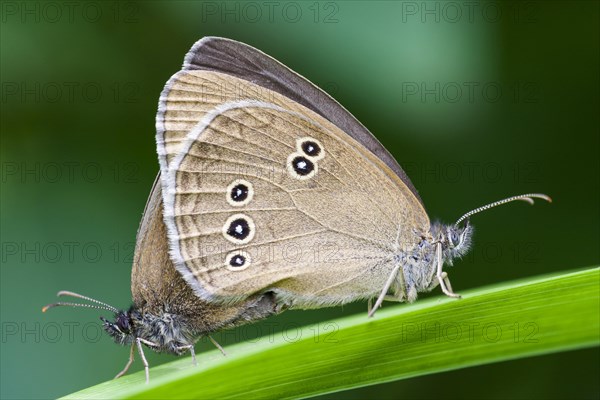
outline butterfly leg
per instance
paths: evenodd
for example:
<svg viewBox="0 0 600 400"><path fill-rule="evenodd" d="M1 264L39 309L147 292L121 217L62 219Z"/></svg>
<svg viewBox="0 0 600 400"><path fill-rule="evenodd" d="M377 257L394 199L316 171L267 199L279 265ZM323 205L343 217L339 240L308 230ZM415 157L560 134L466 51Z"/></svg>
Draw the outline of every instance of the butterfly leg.
<svg viewBox="0 0 600 400"><path fill-rule="evenodd" d="M453 290L451 284L449 280L448 276L449 275L445 272L442 273L443 279L443 281L446 285L447 289L451 292L453 292ZM459 297L461 296L457 294Z"/></svg>
<svg viewBox="0 0 600 400"><path fill-rule="evenodd" d="M376 311L381 305L383 301L387 295L389 289L396 278L396 276L401 266L400 264L397 264L389 276L373 307L369 309L368 317L372 317Z"/></svg>
<svg viewBox="0 0 600 400"><path fill-rule="evenodd" d="M440 285L440 281L437 275L436 275L430 285L427 289L427 291L431 291ZM448 275L444 270L441 275L447 288L450 292L452 292L452 288L448 279Z"/></svg>
<svg viewBox="0 0 600 400"><path fill-rule="evenodd" d="M401 296L387 295L385 295L383 300L386 301L393 301L397 302L402 301L402 300ZM371 313L373 309L373 298L369 298L371 299L368 299L368 314L372 314Z"/></svg>
<svg viewBox="0 0 600 400"><path fill-rule="evenodd" d="M209 335L208 336L209 340L213 343L213 345L219 349L223 355L224 356L228 355L227 354L221 345L217 342Z"/></svg>
<svg viewBox="0 0 600 400"><path fill-rule="evenodd" d="M447 273L442 271L443 264L442 257L442 244L438 242L436 251L437 259L437 267L436 282L431 283L436 285L436 287L438 283L443 293L450 297L457 298L462 297L458 294L453 292L450 283Z"/></svg>
<svg viewBox="0 0 600 400"><path fill-rule="evenodd" d="M189 348L189 350L191 354L192 358L192 362L195 367L197 364L197 358L196 360L195 350L193 345L190 345Z"/></svg>
<svg viewBox="0 0 600 400"><path fill-rule="evenodd" d="M143 350L142 343L146 344L149 346L153 347L157 346L156 344L147 340L140 338L136 338L136 342L140 356L144 366L146 379L146 383L149 383L149 365L145 357Z"/></svg>
<svg viewBox="0 0 600 400"><path fill-rule="evenodd" d="M188 345L176 347L176 348L178 351L183 350L188 350L190 353L192 357L192 362L195 367L197 365L197 361L195 353L194 345L192 344Z"/></svg>
<svg viewBox="0 0 600 400"><path fill-rule="evenodd" d="M195 353L195 350L193 345L189 345L189 350L191 354L192 358L192 362L195 367L197 365L197 361Z"/></svg>
<svg viewBox="0 0 600 400"><path fill-rule="evenodd" d="M127 372L134 360L134 350L135 346L133 343L130 348L130 352L129 359L124 369L117 374L114 379L116 379L122 376Z"/></svg>

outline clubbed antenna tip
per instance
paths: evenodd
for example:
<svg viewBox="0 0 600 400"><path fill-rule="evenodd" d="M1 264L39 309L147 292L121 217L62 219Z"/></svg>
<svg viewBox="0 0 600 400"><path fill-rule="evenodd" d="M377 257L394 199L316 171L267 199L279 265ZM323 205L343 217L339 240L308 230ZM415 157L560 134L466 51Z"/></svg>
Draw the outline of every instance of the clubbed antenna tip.
<svg viewBox="0 0 600 400"><path fill-rule="evenodd" d="M58 302L46 305L41 310L45 313L48 309L60 306L66 306L81 307L97 309L101 309L111 311L117 313L118 309L108 304L92 298L74 292L66 291L59 291L56 295L60 297L63 296L67 296L74 297L89 301L96 304L73 303L67 302Z"/></svg>
<svg viewBox="0 0 600 400"><path fill-rule="evenodd" d="M544 194L535 193L531 193L511 197L494 202L477 208L468 212L462 216L456 221L454 225L457 226L461 222L466 219L475 214L489 209L494 207L514 201L518 200L527 202L532 205L534 204L534 198L542 199L551 203L552 199L548 196Z"/></svg>

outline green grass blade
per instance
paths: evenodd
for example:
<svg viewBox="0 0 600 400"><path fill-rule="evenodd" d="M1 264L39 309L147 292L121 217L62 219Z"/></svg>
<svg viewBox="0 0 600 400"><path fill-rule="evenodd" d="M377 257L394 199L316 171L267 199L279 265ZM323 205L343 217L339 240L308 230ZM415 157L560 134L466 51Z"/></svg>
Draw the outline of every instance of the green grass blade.
<svg viewBox="0 0 600 400"><path fill-rule="evenodd" d="M438 297L403 306L383 307L371 320L364 314L336 320L295 331L288 337L301 339L285 341L285 334L278 340L262 340L227 347L229 356L223 358L216 350L199 355L199 366L193 367L189 357L152 368L150 384L145 385L143 371L86 389L66 397L79 399L98 398L290 398L304 397L449 370L548 353L595 346L600 343L600 268L529 279L465 292L460 300Z"/></svg>

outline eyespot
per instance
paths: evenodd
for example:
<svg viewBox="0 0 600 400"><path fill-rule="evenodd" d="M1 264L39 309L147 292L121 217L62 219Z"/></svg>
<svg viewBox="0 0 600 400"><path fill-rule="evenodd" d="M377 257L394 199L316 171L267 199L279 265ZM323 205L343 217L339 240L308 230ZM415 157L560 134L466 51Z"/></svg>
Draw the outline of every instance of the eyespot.
<svg viewBox="0 0 600 400"><path fill-rule="evenodd" d="M322 159L325 155L324 148L322 144L317 140L309 137L305 137L297 140L297 149L299 153L302 153L308 157L313 161L317 161Z"/></svg>
<svg viewBox="0 0 600 400"><path fill-rule="evenodd" d="M249 267L252 261L251 256L247 252L241 251L235 251L228 254L225 260L225 264L226 268L232 271L241 271Z"/></svg>
<svg viewBox="0 0 600 400"><path fill-rule="evenodd" d="M312 161L304 155L297 153L293 153L288 157L287 166L287 170L294 178L302 180L312 178L316 173L318 169L317 164Z"/></svg>
<svg viewBox="0 0 600 400"><path fill-rule="evenodd" d="M248 204L252 200L254 193L253 187L251 183L245 180L241 179L237 179L230 184L227 189L226 196L227 201L230 205L235 206L243 206Z"/></svg>
<svg viewBox="0 0 600 400"><path fill-rule="evenodd" d="M255 234L255 224L251 218L243 214L234 214L228 218L223 227L222 233L226 239L236 244L245 244L251 241Z"/></svg>
<svg viewBox="0 0 600 400"><path fill-rule="evenodd" d="M302 156L298 156L293 158L291 162L293 168L295 172L299 175L304 176L308 175L314 171L314 163L306 158Z"/></svg>

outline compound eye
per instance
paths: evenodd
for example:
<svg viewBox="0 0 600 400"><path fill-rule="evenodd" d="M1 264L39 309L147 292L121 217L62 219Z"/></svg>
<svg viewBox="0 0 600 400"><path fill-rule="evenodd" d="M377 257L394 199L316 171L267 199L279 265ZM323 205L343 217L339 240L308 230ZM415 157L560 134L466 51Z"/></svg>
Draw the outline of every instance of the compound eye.
<svg viewBox="0 0 600 400"><path fill-rule="evenodd" d="M122 332L127 333L129 332L130 328L129 318L124 314L119 314L115 322L117 326Z"/></svg>
<svg viewBox="0 0 600 400"><path fill-rule="evenodd" d="M460 238L457 232L453 231L451 234L451 240L454 247L458 246Z"/></svg>

